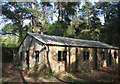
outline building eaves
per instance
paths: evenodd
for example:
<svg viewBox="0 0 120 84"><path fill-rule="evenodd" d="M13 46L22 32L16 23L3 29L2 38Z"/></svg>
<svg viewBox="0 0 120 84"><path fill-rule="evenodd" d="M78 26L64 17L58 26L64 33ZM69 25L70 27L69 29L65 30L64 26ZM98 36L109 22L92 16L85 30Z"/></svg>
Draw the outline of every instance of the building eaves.
<svg viewBox="0 0 120 84"><path fill-rule="evenodd" d="M116 47L103 43L99 41L88 40L78 39L65 37L55 36L40 34L33 33L29 33L27 34L33 37L43 43L47 45L56 45L60 46L58 45L63 46L74 46L79 47L77 46L84 47L90 47L103 48L107 48L118 49L120 48Z"/></svg>

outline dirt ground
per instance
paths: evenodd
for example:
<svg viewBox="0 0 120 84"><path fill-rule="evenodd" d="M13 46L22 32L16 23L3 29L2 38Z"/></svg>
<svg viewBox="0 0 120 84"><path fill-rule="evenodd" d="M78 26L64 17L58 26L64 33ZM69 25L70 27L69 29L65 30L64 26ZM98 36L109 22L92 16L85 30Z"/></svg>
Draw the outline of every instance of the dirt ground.
<svg viewBox="0 0 120 84"><path fill-rule="evenodd" d="M118 72L113 72L113 69L109 67L110 68L104 68L97 70L88 71L87 73L87 71L85 72L86 71L70 73L65 72L55 73L53 75L49 75L49 73L46 75L41 74L43 73L32 74L21 71L18 67L10 63L11 64L7 63L3 63L2 66L2 82L19 82L24 84L30 82L45 82L56 83L60 82L58 83L74 82L106 82L110 83L109 82L113 84L114 82L114 84L118 84L120 83L118 79L118 75L116 73Z"/></svg>

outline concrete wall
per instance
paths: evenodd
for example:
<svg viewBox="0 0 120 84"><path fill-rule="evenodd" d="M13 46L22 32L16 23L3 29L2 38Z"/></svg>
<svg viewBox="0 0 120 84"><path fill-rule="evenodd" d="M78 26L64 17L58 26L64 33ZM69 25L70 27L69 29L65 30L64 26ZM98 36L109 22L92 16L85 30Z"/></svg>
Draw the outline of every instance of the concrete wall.
<svg viewBox="0 0 120 84"><path fill-rule="evenodd" d="M118 50L111 49L112 59L112 65L114 65L118 64L118 52L119 54ZM117 59L114 58L114 52L117 52Z"/></svg>
<svg viewBox="0 0 120 84"><path fill-rule="evenodd" d="M116 51L118 52L118 50L105 49L89 48L72 47L67 47L57 46L49 46L49 50L48 57L49 61L52 71L57 71L55 72L64 71L66 70L67 71L78 69L93 69L97 67L98 68L102 67L106 67L110 66L110 59L109 54L111 50L112 57L111 60L111 62L112 60L111 65L115 65L115 60L113 58L114 55L113 52ZM58 51L67 51L67 59L66 63L65 61L58 61ZM85 51L88 51L89 53L89 60L84 60L83 52ZM101 54L102 50L105 54L105 59L103 60L101 60ZM118 63L118 58L117 56L116 63L117 65Z"/></svg>
<svg viewBox="0 0 120 84"><path fill-rule="evenodd" d="M49 67L49 65L52 70L53 71L59 72L60 71L69 71L71 69L75 69L76 55L76 48L74 47L69 47L55 46L48 46L50 47L46 47L50 49L46 49L48 53L48 59L46 56L46 62L48 67ZM58 61L58 51L67 51L67 58L66 56L67 60L68 61Z"/></svg>
<svg viewBox="0 0 120 84"><path fill-rule="evenodd" d="M78 48L78 69L93 69L94 67L94 60L93 62L94 58L93 55L94 57L94 48ZM89 60L84 60L83 50L84 51L88 51L89 53Z"/></svg>
<svg viewBox="0 0 120 84"><path fill-rule="evenodd" d="M67 52L70 53L66 56L68 56L68 59L67 62L68 60L67 64L68 62L67 66L68 64L67 68L68 72L70 70L75 70L76 68L76 64L75 66L76 62L75 64L76 60L76 47L68 47L68 48Z"/></svg>
<svg viewBox="0 0 120 84"><path fill-rule="evenodd" d="M97 49L97 60L98 58L97 62L98 68L104 67L113 66L117 64L118 64L119 61L118 58L119 53L118 55L119 51L120 50L110 49ZM101 51L105 52L105 60L101 60ZM117 59L114 58L114 52L117 52ZM111 57L110 58L110 56L111 56Z"/></svg>
<svg viewBox="0 0 120 84"><path fill-rule="evenodd" d="M58 46L49 46L49 51L48 56L50 67L52 70L53 71L60 72L58 71L63 71L67 70L65 71L74 70L77 68L79 69L83 68L88 69L93 69L95 65L95 63L93 59L95 59L94 56L94 48L84 48L70 47L64 47L60 46L62 47ZM66 63L65 61L58 61L58 51L67 51L67 59ZM90 55L89 60L84 61L83 52L84 51L89 51L89 57ZM76 60L77 58L77 62L76 64ZM77 50L78 52L75 51Z"/></svg>
<svg viewBox="0 0 120 84"><path fill-rule="evenodd" d="M103 49L89 48L73 47L56 46L51 46L45 45L40 42L37 40L33 38L32 47L32 56L30 56L29 61L30 59L29 64L30 62L30 68L34 67L35 63L35 51L39 51L39 67L40 65L39 69L43 69L45 65L53 71L59 72L60 71L68 71L78 69L94 69L96 65L98 67L96 68L105 67L106 67L110 65L110 60L109 53L111 53L111 65L119 64L118 63L118 56L116 60L114 58L114 51L118 52L116 53L120 52L120 51L112 49ZM58 61L58 51L67 51L67 61ZM28 36L27 36L25 40L25 51L29 50L30 48L30 38L32 37ZM88 51L89 53L89 60L84 60L83 53L84 51ZM105 60L101 60L101 51L104 51L105 53ZM24 59L23 57L24 63L22 64L25 70L26 67L26 54ZM22 49L22 44L19 49L19 56ZM47 47L46 48L46 49L43 48ZM98 53L95 53L96 52Z"/></svg>
<svg viewBox="0 0 120 84"><path fill-rule="evenodd" d="M30 66L29 64L30 68L34 67L35 63L35 51L39 51L39 63L38 64L40 65L39 70L41 67L42 69L45 63L44 60L45 53L44 50L44 45L40 42L37 40L33 38L32 46L33 44L32 49L32 56L29 56L29 62ZM30 40L31 36L27 36L25 40L25 52L27 51L30 50ZM23 69L27 68L26 67L26 54L27 56L26 52L25 54L25 58L23 58L24 62L22 65L23 65ZM19 60L20 58L20 52L22 52L22 44L19 49Z"/></svg>
<svg viewBox="0 0 120 84"><path fill-rule="evenodd" d="M108 49L97 49L97 62L98 68L105 67L107 67L108 57ZM101 60L101 52L104 52L105 54L105 59L103 60Z"/></svg>
<svg viewBox="0 0 120 84"><path fill-rule="evenodd" d="M45 55L47 55L45 59L46 59L47 66L49 69L50 67L52 71L57 71L55 72L61 71L65 71L65 61L58 61L58 51L65 51L65 47L51 46L47 46L47 50L46 48L47 52L47 54Z"/></svg>

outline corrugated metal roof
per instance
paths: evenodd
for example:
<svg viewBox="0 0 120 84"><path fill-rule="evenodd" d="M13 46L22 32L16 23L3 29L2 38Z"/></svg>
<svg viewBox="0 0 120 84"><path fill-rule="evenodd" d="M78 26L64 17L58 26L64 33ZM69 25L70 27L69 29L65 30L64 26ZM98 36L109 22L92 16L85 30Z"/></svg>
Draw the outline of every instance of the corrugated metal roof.
<svg viewBox="0 0 120 84"><path fill-rule="evenodd" d="M65 37L55 36L40 34L32 33L28 33L28 34L41 42L45 44L59 45L68 46L75 46L88 47L92 47L105 48L109 48L120 49L118 47L114 47L110 45L103 43L99 41L88 40L78 39Z"/></svg>

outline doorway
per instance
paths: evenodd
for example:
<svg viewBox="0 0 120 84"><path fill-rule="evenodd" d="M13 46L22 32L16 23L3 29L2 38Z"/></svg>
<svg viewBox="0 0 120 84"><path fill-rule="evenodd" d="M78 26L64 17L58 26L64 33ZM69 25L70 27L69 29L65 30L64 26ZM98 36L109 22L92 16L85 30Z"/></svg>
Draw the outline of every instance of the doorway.
<svg viewBox="0 0 120 84"><path fill-rule="evenodd" d="M29 71L29 51L26 51L26 65L28 66L26 66Z"/></svg>
<svg viewBox="0 0 120 84"><path fill-rule="evenodd" d="M97 56L97 48L95 48L94 56L95 56L94 60L95 64L94 69L97 69L98 65L97 64L97 59L98 61Z"/></svg>
<svg viewBox="0 0 120 84"><path fill-rule="evenodd" d="M36 62L39 62L39 51L35 51L35 56Z"/></svg>

